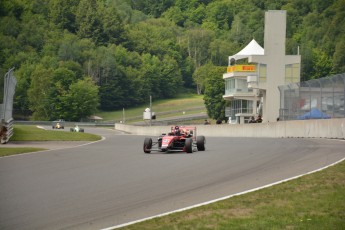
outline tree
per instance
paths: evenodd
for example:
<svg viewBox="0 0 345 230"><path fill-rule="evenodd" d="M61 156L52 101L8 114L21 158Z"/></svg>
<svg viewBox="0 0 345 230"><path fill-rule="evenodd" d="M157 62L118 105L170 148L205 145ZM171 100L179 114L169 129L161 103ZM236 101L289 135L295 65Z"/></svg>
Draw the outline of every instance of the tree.
<svg viewBox="0 0 345 230"><path fill-rule="evenodd" d="M49 31L49 27L47 22L45 18L44 19L42 15L39 15L27 13L22 16L22 20L26 22L21 25L21 31L18 35L17 39L20 44L27 49L31 49L33 48L37 50L41 50L44 45L45 41L45 36L44 38L45 31Z"/></svg>
<svg viewBox="0 0 345 230"><path fill-rule="evenodd" d="M151 94L154 98L158 98L160 97L162 92L166 88L164 86L160 84L160 77L161 77L160 73L161 63L158 57L157 56L153 56L149 54L146 54L142 55L142 64L140 68L140 80L141 84L140 89L138 89L143 98L148 98Z"/></svg>
<svg viewBox="0 0 345 230"><path fill-rule="evenodd" d="M180 69L176 60L169 56L170 55L165 55L162 61L161 68L161 78L160 76L161 81L160 86L165 89L161 91L161 97L165 98L169 98L173 97L177 94L179 89L183 84L182 75Z"/></svg>
<svg viewBox="0 0 345 230"><path fill-rule="evenodd" d="M183 61L180 65L181 72L183 81L184 83L184 87L189 88L195 88L195 83L192 76L195 68L194 64L191 58L187 56L188 57L185 57Z"/></svg>
<svg viewBox="0 0 345 230"><path fill-rule="evenodd" d="M52 79L56 85L60 86L58 87L62 93L68 90L69 86L76 81L76 73L64 67L60 67L56 69L55 69L52 76Z"/></svg>
<svg viewBox="0 0 345 230"><path fill-rule="evenodd" d="M332 69L333 71L333 62L331 57L330 57L324 52L320 50L315 48L314 50L313 48L313 67L314 65L313 71L311 75L311 79L317 79L323 77L329 76L333 74Z"/></svg>
<svg viewBox="0 0 345 230"><path fill-rule="evenodd" d="M76 74L72 71L64 67L60 67L56 69L55 69L52 74L52 80L51 86L48 92L49 93L48 98L50 111L49 116L50 121L51 120L53 119L64 118L62 117L65 111L65 109L61 100L61 98L67 94L69 90L69 86L75 82L76 80Z"/></svg>
<svg viewBox="0 0 345 230"><path fill-rule="evenodd" d="M210 56L210 58L213 64L219 66L227 66L228 64L228 57L237 47L234 46L233 43L219 39L214 39L210 44L209 50Z"/></svg>
<svg viewBox="0 0 345 230"><path fill-rule="evenodd" d="M18 115L27 115L25 116L31 115L30 107L30 103L28 94L28 90L30 87L31 77L32 73L35 69L35 67L32 63L28 62L24 62L21 66L16 72L15 70L15 75L17 79L16 91L14 99L14 113Z"/></svg>
<svg viewBox="0 0 345 230"><path fill-rule="evenodd" d="M60 60L65 61L71 60L73 61L77 61L80 56L80 51L76 44L78 40L77 36L73 35L74 34L66 33L65 31L64 36L61 40L59 49L58 50L58 55Z"/></svg>
<svg viewBox="0 0 345 230"><path fill-rule="evenodd" d="M50 92L51 86L51 79L53 71L50 69L46 69L42 64L38 64L33 71L31 75L31 82L30 87L28 91L29 103L29 107L32 112L33 110L32 118L35 120L49 120L51 111L51 107L49 99Z"/></svg>
<svg viewBox="0 0 345 230"><path fill-rule="evenodd" d="M197 68L206 63L209 56L209 46L211 42L214 37L214 33L213 32L209 30L199 29L195 29L193 30L189 30L187 36L188 36L187 47L189 57L193 60L196 68Z"/></svg>
<svg viewBox="0 0 345 230"><path fill-rule="evenodd" d="M101 19L102 27L102 33L101 37L100 42L105 45L110 43L114 44L118 44L126 40L125 30L123 25L122 20L118 12L115 7L116 6L111 5L109 6L103 7L98 7L99 14Z"/></svg>
<svg viewBox="0 0 345 230"><path fill-rule="evenodd" d="M207 70L207 77L205 83L205 85L204 100L207 111L208 116L211 118L224 120L225 118L225 101L223 98L224 91L225 85L224 81L222 77L222 74L226 72L226 68L225 67L221 67L213 66L212 64L208 63L208 64L200 68L206 68Z"/></svg>
<svg viewBox="0 0 345 230"><path fill-rule="evenodd" d="M97 106L99 105L98 92L98 85L97 87L89 76L85 78L80 80L70 85L68 94L62 96L61 100L64 110L61 117L65 118L66 120L75 121L79 121L92 115L97 111Z"/></svg>
<svg viewBox="0 0 345 230"><path fill-rule="evenodd" d="M82 66L77 62L73 61L60 61L59 63L59 67L62 68L66 68L68 70L72 71L75 76L75 80L80 79L84 77L84 74Z"/></svg>
<svg viewBox="0 0 345 230"><path fill-rule="evenodd" d="M87 38L91 39L97 44L101 44L102 42L102 26L100 18L97 13L97 1L95 0L81 0L79 3L76 14L77 32L79 38Z"/></svg>
<svg viewBox="0 0 345 230"><path fill-rule="evenodd" d="M206 17L204 21L210 22L210 23L214 24L215 28L220 29L224 29L228 30L230 27L232 23L234 11L236 4L232 1L213 1L213 2L209 4L206 8L205 13L206 13Z"/></svg>
<svg viewBox="0 0 345 230"><path fill-rule="evenodd" d="M343 36L343 39L339 41L336 45L336 49L333 56L334 70L337 73L344 73L345 71L345 36Z"/></svg>
<svg viewBox="0 0 345 230"><path fill-rule="evenodd" d="M132 87L132 82L128 79L124 72L116 67L113 68L111 68L112 74L107 74L108 78L101 83L99 90L100 104L100 108L103 110L109 111L123 108L129 105L131 105L132 101L131 93L136 90Z"/></svg>
<svg viewBox="0 0 345 230"><path fill-rule="evenodd" d="M59 27L63 29L67 29L70 33L75 33L77 28L76 23L76 14L75 14L79 1L80 0L65 0L63 5L60 0L50 0L49 3L50 17L51 21L57 25Z"/></svg>
<svg viewBox="0 0 345 230"><path fill-rule="evenodd" d="M197 90L197 94L202 94L204 91L204 84L206 79L208 75L208 70L207 68L211 65L205 65L195 69L193 75L193 79L196 84Z"/></svg>
<svg viewBox="0 0 345 230"><path fill-rule="evenodd" d="M155 55L161 58L166 54L172 55L179 56L178 49L178 45L176 44L178 29L174 24L169 21L165 19L151 19L146 21L135 24L131 26L128 32L128 40L125 47L129 50L138 52L139 54L148 53Z"/></svg>
<svg viewBox="0 0 345 230"><path fill-rule="evenodd" d="M186 17L182 11L181 10L181 9L175 6L172 7L171 7L166 11L164 12L162 16L167 19L173 22L177 25L179 26L183 26L186 19Z"/></svg>
<svg viewBox="0 0 345 230"><path fill-rule="evenodd" d="M134 1L131 1L133 9L142 11L143 12L148 15L155 17L159 17L162 13L172 5L173 1L173 0L138 0Z"/></svg>

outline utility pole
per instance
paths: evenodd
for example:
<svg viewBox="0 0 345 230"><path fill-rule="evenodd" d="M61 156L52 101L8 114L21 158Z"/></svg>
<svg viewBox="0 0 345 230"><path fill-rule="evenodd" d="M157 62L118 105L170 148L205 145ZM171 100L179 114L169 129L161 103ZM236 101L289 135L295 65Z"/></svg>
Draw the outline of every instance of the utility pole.
<svg viewBox="0 0 345 230"><path fill-rule="evenodd" d="M122 123L125 123L125 109L123 107L123 112Z"/></svg>

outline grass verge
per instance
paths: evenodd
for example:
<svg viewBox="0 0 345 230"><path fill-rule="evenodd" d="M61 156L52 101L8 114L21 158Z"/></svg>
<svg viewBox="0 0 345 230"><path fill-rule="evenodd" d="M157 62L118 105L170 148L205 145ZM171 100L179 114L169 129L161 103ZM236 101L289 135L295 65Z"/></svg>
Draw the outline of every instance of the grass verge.
<svg viewBox="0 0 345 230"><path fill-rule="evenodd" d="M203 95L191 94L179 94L176 98L170 99L152 100L152 109L155 113L171 111L182 110L192 108L204 107ZM122 120L123 116L123 110L116 110L118 111L106 112L99 112L95 115L102 117L104 121L114 120L119 121L117 120ZM133 108L125 108L125 117L130 118L132 117L143 116L144 109L149 107L149 98L147 105L144 105ZM197 110L196 113L201 112ZM205 109L204 111L206 111L206 107Z"/></svg>
<svg viewBox="0 0 345 230"><path fill-rule="evenodd" d="M96 141L101 139L101 137L97 135L86 133L67 132L54 130L46 130L38 128L32 125L14 125L14 133L10 141L69 141ZM13 147L9 148L0 148L0 157L12 155L45 150L47 150L43 148L23 147Z"/></svg>
<svg viewBox="0 0 345 230"><path fill-rule="evenodd" d="M46 150L48 149L40 148L34 148L28 147L24 147L22 148L1 148L0 151L0 157L8 156L13 155L25 153L41 151Z"/></svg>
<svg viewBox="0 0 345 230"><path fill-rule="evenodd" d="M212 204L177 213L163 217L128 226L120 229L150 229L173 230L177 229L182 230L216 229L220 230L235 229L299 229L345 229L345 160L343 162L317 173L307 175L297 179L254 192L232 198Z"/></svg>
<svg viewBox="0 0 345 230"><path fill-rule="evenodd" d="M94 141L99 140L102 138L100 136L88 133L64 132L65 131L51 130L46 130L35 127L37 126L29 125L15 125L14 128L14 134L11 139L11 141Z"/></svg>

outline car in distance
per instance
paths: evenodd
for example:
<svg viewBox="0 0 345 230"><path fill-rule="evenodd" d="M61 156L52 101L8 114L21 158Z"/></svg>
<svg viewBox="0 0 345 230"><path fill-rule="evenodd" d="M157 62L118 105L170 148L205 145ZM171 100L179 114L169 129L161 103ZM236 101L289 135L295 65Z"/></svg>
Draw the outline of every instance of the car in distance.
<svg viewBox="0 0 345 230"><path fill-rule="evenodd" d="M84 129L79 127L77 124L75 127L71 127L70 130L72 132L84 132Z"/></svg>
<svg viewBox="0 0 345 230"><path fill-rule="evenodd" d="M58 119L60 120L53 121L52 124L52 129L64 129L65 123L66 122L62 119Z"/></svg>
<svg viewBox="0 0 345 230"><path fill-rule="evenodd" d="M201 135L197 137L196 127L192 126L172 126L171 131L167 134L163 134L157 138L157 141L152 141L152 138L146 137L144 141L143 149L145 153L151 153L151 151L170 152L182 152L191 153L195 151L205 151L205 145L206 141L205 137Z"/></svg>

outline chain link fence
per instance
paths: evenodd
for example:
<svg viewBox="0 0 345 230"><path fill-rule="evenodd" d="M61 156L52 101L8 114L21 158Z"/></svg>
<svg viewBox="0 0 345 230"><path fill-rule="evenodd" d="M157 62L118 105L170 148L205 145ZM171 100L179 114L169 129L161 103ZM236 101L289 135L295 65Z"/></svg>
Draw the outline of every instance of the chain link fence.
<svg viewBox="0 0 345 230"><path fill-rule="evenodd" d="M12 67L5 75L4 80L4 82L3 95L1 90L0 92L3 96L2 100L2 104L0 104L0 144L7 143L10 138L13 134L13 119L12 115L13 109L13 98L15 93L15 89L17 81L14 75L13 74L13 69Z"/></svg>
<svg viewBox="0 0 345 230"><path fill-rule="evenodd" d="M280 113L279 120L295 120L316 119L339 118L345 118L344 106L345 90L345 73L336 75L328 77L297 83L291 83L291 84L278 87L280 92Z"/></svg>

